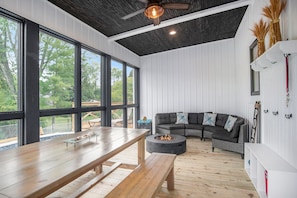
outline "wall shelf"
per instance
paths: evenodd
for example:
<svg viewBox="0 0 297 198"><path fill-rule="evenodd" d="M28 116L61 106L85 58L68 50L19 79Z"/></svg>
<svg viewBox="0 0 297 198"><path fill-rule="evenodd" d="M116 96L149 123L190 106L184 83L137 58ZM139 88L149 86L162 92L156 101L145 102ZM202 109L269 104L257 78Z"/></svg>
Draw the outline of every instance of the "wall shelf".
<svg viewBox="0 0 297 198"><path fill-rule="evenodd" d="M263 144L249 143L245 143L245 159L244 166L247 173L255 187L258 193L261 198L277 198L281 197L292 198L296 198L297 194L297 190L296 186L297 182L297 169L291 165L282 158L268 147ZM267 173L267 177L265 176L265 172Z"/></svg>
<svg viewBox="0 0 297 198"><path fill-rule="evenodd" d="M285 60L284 55L285 54L293 54L297 53L297 40L289 40L287 41L282 41L278 42L269 49L259 57L252 62L251 65L252 69L255 71L262 71L268 68L274 67L273 66L281 63Z"/></svg>

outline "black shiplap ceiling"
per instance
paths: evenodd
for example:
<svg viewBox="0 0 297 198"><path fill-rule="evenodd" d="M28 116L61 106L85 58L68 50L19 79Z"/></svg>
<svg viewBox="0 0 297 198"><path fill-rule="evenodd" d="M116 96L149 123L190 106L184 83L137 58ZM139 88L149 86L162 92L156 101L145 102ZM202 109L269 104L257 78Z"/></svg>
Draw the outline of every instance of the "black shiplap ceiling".
<svg viewBox="0 0 297 198"><path fill-rule="evenodd" d="M140 56L193 45L230 38L234 37L239 25L246 10L247 6L245 6L234 9L176 24L117 40L117 42ZM105 35L109 37L122 33L146 26L151 25L153 22L145 17L143 13L126 20L121 19L121 17L141 9L146 5L138 0L47 0L49 1L77 18ZM164 0L161 2L181 2L190 3L189 10L170 10L166 9L164 14L161 18L161 24L167 20L186 15L214 7L229 3L236 2L236 0ZM173 29L177 31L176 35L170 37L169 31Z"/></svg>

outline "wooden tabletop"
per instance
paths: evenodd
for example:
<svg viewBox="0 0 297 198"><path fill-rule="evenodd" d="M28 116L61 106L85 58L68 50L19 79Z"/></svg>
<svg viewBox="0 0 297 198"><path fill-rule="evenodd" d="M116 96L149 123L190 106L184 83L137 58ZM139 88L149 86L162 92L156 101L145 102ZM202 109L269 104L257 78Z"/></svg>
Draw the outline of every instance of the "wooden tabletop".
<svg viewBox="0 0 297 198"><path fill-rule="evenodd" d="M81 132L43 142L39 142L27 145L11 150L0 152L0 197L43 197L55 191L98 165L102 163L131 145L138 142L138 164L144 160L144 139L148 129L131 129L121 128L99 127L85 132ZM66 147L65 139L73 138L87 134L91 132L98 134L97 139L94 135L90 140L83 141L76 146L70 144Z"/></svg>

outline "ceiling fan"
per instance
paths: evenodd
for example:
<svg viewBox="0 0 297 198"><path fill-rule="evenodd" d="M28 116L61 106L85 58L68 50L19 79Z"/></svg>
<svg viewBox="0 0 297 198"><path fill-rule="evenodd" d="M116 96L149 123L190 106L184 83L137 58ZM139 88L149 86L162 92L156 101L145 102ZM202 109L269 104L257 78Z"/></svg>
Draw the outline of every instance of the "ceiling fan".
<svg viewBox="0 0 297 198"><path fill-rule="evenodd" d="M171 9L186 10L188 9L190 4L188 3L162 3L162 0L137 0L139 1L146 4L146 7L144 8L129 14L121 18L125 20L135 16L141 13L145 13L143 14L148 18L153 20L154 25L159 25L160 23L160 15L161 17L164 13L164 9Z"/></svg>

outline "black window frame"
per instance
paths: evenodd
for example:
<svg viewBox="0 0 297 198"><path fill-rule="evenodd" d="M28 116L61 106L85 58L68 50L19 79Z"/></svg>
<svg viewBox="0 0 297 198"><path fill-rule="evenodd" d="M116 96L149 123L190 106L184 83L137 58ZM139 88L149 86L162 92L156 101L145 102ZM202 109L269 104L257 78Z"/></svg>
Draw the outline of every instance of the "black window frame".
<svg viewBox="0 0 297 198"><path fill-rule="evenodd" d="M18 144L19 146L39 141L40 118L46 116L55 116L73 114L75 115L75 127L74 131L78 132L82 130L81 121L81 117L82 113L93 111L102 111L102 126L111 126L111 110L120 108L124 110L124 127L127 127L127 108L135 107L136 114L135 123L139 116L139 102L139 82L140 84L139 68L125 62L84 44L57 32L26 19L2 8L0 8L0 15L11 19L20 22L22 35L21 36L20 57L21 55L19 76L20 96L20 110L8 112L0 112L0 121L7 120L20 120L20 127L18 137ZM40 31L75 45L75 48L75 100L75 108L46 109L40 110L39 103L39 35ZM87 49L102 56L101 79L102 83L101 86L101 106L97 107L81 107L81 49ZM123 63L123 90L124 104L119 106L111 106L111 92L110 73L111 59ZM135 103L127 105L126 68L128 66L135 69ZM27 66L25 65L35 65L29 71ZM34 79L30 84L28 79L32 80L32 71L34 74ZM30 96L29 92L34 94Z"/></svg>

